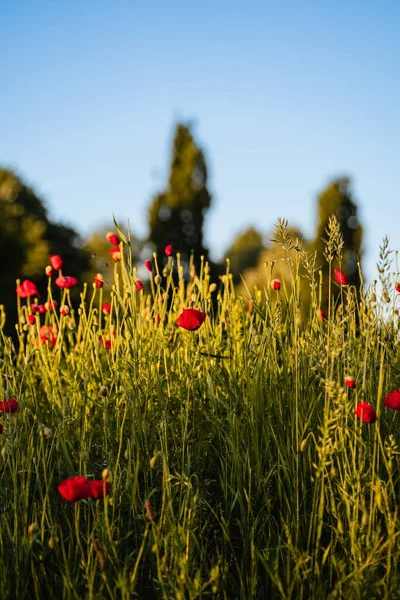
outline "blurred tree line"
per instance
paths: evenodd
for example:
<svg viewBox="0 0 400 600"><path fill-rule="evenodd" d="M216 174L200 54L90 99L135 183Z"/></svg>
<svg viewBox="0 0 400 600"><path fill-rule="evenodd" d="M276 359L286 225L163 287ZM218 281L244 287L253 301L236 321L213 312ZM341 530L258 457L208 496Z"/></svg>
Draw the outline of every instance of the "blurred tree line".
<svg viewBox="0 0 400 600"><path fill-rule="evenodd" d="M7 332L11 333L16 318L15 279L33 279L45 296L48 276L44 273L51 254L60 254L64 261L63 272L90 281L97 272L101 273L106 281L112 281L113 260L109 253L110 245L105 237L106 231L115 229L111 223L91 234L83 241L72 227L51 220L42 200L11 170L0 168L0 303L5 305L7 317ZM192 256L193 263L198 272L201 257L209 261L214 278L226 270L225 260L220 264L210 262L209 251L204 244L204 220L213 200L208 187L208 174L204 153L196 141L189 124L179 123L176 127L172 148L167 185L152 198L148 211L149 236L144 241L131 234L134 259L139 265L156 250L161 262L165 261L164 246L171 243L175 252L180 252L182 264L187 267ZM291 235L296 235L310 255L315 254L315 265L322 271L324 284L321 290L321 308L325 308L328 300L327 276L329 265L324 256L324 243L329 216L336 215L344 240L343 257L340 267L347 273L351 285L360 284L360 265L362 245L362 227L359 221L357 206L352 196L350 179L341 177L330 182L317 199L316 231L314 239L307 241L299 230L290 230ZM252 226L237 235L226 252L234 282L243 289L242 277L250 289L255 285L262 289L266 284L266 265L274 265L270 276L278 277L289 286L287 266L281 259L279 246L268 240L269 236ZM338 290L333 288L332 293L337 294Z"/></svg>

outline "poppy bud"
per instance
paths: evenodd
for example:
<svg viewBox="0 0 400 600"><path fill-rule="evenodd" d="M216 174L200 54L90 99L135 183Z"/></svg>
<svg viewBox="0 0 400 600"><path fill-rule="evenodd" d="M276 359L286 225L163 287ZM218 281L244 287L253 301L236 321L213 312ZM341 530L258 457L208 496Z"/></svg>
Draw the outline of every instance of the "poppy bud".
<svg viewBox="0 0 400 600"><path fill-rule="evenodd" d="M217 284L215 283L211 283L209 287L209 293L213 293L217 288Z"/></svg>
<svg viewBox="0 0 400 600"><path fill-rule="evenodd" d="M150 261L151 260L146 260L144 264L146 269L150 272L152 271L152 265Z"/></svg>
<svg viewBox="0 0 400 600"><path fill-rule="evenodd" d="M156 285L160 285L162 281L162 279L160 275L156 275L154 278L154 282Z"/></svg>
<svg viewBox="0 0 400 600"><path fill-rule="evenodd" d="M355 379L351 376L346 376L345 379L345 383L348 388L353 389L357 386L356 385Z"/></svg>
<svg viewBox="0 0 400 600"><path fill-rule="evenodd" d="M119 247L120 246L116 246L112 248L109 251L112 257L114 262L119 262L121 258L121 251Z"/></svg>
<svg viewBox="0 0 400 600"><path fill-rule="evenodd" d="M96 274L94 278L94 282L97 288L102 288L104 284L104 280L102 274L98 273L99 274Z"/></svg>
<svg viewBox="0 0 400 600"><path fill-rule="evenodd" d="M28 527L28 533L31 537L32 536L38 531L38 527L37 523L33 522L35 523L31 523Z"/></svg>
<svg viewBox="0 0 400 600"><path fill-rule="evenodd" d="M165 248L165 252L166 256L171 257L173 253L173 249L172 245L167 245Z"/></svg>
<svg viewBox="0 0 400 600"><path fill-rule="evenodd" d="M103 397L107 397L108 393L108 388L105 386L101 386L99 392L99 394Z"/></svg>
<svg viewBox="0 0 400 600"><path fill-rule="evenodd" d="M66 305L62 305L60 308L60 312L62 316L64 316L68 315L69 311L69 307Z"/></svg>
<svg viewBox="0 0 400 600"><path fill-rule="evenodd" d="M395 287L396 291L400 293L400 283L396 282Z"/></svg>
<svg viewBox="0 0 400 600"><path fill-rule="evenodd" d="M63 262L60 256L58 255L52 255L50 258L50 263L51 267L55 270L59 270L62 268Z"/></svg>
<svg viewBox="0 0 400 600"><path fill-rule="evenodd" d="M106 238L113 246L117 246L119 245L120 241L119 237L115 234L111 232L109 232L106 234Z"/></svg>
<svg viewBox="0 0 400 600"><path fill-rule="evenodd" d="M143 286L144 287L142 282L138 279L137 281L136 279L136 287L138 291L139 291L143 290Z"/></svg>
<svg viewBox="0 0 400 600"><path fill-rule="evenodd" d="M318 311L318 315L321 320L326 320L327 318L326 311L322 309L319 309Z"/></svg>
<svg viewBox="0 0 400 600"><path fill-rule="evenodd" d="M336 282L337 283L342 286L347 286L349 283L348 277L342 270L335 268L334 271L334 278Z"/></svg>
<svg viewBox="0 0 400 600"><path fill-rule="evenodd" d="M74 277L70 276L60 276L55 280L55 284L61 289L69 289L78 285L78 279Z"/></svg>
<svg viewBox="0 0 400 600"><path fill-rule="evenodd" d="M104 304L103 302L102 309L103 313L109 315L111 312L111 305L109 303L105 302Z"/></svg>
<svg viewBox="0 0 400 600"><path fill-rule="evenodd" d="M103 481L108 481L108 483L111 479L111 475L110 472L108 468L104 468L102 471L102 474L101 474Z"/></svg>
<svg viewBox="0 0 400 600"><path fill-rule="evenodd" d="M271 285L274 290L279 291L281 287L281 281L278 279L274 279L273 281L272 279Z"/></svg>
<svg viewBox="0 0 400 600"><path fill-rule="evenodd" d="M51 266L50 265L46 266L45 271L45 272L48 277L52 277L54 273L54 272Z"/></svg>
<svg viewBox="0 0 400 600"><path fill-rule="evenodd" d="M27 319L30 325L34 325L36 321L36 317L33 314L29 314L31 315L28 315Z"/></svg>
<svg viewBox="0 0 400 600"><path fill-rule="evenodd" d="M45 305L41 304L39 305L38 306L38 310L40 314L45 314L47 311L47 309Z"/></svg>

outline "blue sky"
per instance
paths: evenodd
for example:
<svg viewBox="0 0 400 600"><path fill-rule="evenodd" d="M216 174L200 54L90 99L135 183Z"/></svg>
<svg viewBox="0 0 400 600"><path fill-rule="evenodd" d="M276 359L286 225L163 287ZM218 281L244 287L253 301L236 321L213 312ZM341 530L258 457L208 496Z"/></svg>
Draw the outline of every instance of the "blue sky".
<svg viewBox="0 0 400 600"><path fill-rule="evenodd" d="M278 217L284 217L310 235L314 232L316 196L334 175L350 174L365 233L365 269L368 277L374 277L374 265L383 235L390 235L392 248L399 248L397 213L400 200L400 85L399 68L400 46L400 4L396 1L267 1L205 0L201 3L173 0L121 1L88 0L61 2L39 0L0 1L0 55L2 59L0 99L0 164L15 168L46 201L52 217L69 222L83 234L115 216L122 220L129 218L134 232L146 234L147 208L152 195L165 184L173 126L178 119L193 120L195 135L206 151L214 203L207 217L206 239L214 256L218 258L238 231L253 223L268 233Z"/></svg>

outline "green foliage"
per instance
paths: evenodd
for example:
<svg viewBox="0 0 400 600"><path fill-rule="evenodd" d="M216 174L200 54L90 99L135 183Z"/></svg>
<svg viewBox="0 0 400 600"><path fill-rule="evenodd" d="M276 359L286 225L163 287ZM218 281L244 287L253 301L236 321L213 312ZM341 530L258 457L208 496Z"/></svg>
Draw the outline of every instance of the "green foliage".
<svg viewBox="0 0 400 600"><path fill-rule="evenodd" d="M395 413L384 405L384 394L398 386L400 372L399 325L387 243L382 246L379 268L390 299L377 299L374 287L358 296L353 287L343 288L343 310L322 321L310 303L307 328L300 327L299 287L304 276L316 277L301 246L284 221L279 221L276 233L277 262L286 266L287 283L278 292L269 285L274 272L266 271L266 284L251 295L251 304L235 292L230 274L224 275L216 289L205 265L201 276L184 281L180 264L170 257L165 276L154 279L150 294L136 291L130 256L116 265L109 317L98 310L102 289L84 288L79 306L75 308L66 290L63 301L72 308L66 317L53 312L38 316L36 324L28 326L26 302L22 302L18 318L20 352L15 355L4 337L0 344L0 400L14 395L20 403L19 413L0 417L5 430L0 437L0 587L6 600L36 598L172 599L229 598L292 600L348 598L358 600L399 599L400 571L400 514L397 506L400 483L400 434ZM57 486L65 477L79 475L98 480L105 465L112 475L111 497L68 504L58 495ZM208 315L198 332L179 330L175 322L183 306L203 309ZM359 401L369 401L379 416L374 424L363 423L353 414ZM53 348L39 342L39 324L54 327L58 339ZM353 391L345 386L346 375L352 375L357 385ZM100 341L105 339L113 341L108 351Z"/></svg>
<svg viewBox="0 0 400 600"><path fill-rule="evenodd" d="M261 233L253 227L249 227L249 228L240 233L234 240L230 247L225 254L225 259L229 257L230 265L230 271L232 274L235 285L240 281L240 275L244 273L247 269L255 267L257 265L260 255L265 249L263 242L263 238Z"/></svg>
<svg viewBox="0 0 400 600"><path fill-rule="evenodd" d="M78 246L78 236L71 227L49 221L46 209L43 203L35 194L16 174L9 170L0 168L0 259L1 263L0 276L0 303L5 305L9 316L8 330L10 333L15 317L15 295L16 279L33 278L44 290L48 281L43 271L49 262L49 257L53 252L62 255L66 269L72 274L79 275L87 267L88 257Z"/></svg>
<svg viewBox="0 0 400 600"><path fill-rule="evenodd" d="M358 210L351 193L349 178L342 177L332 181L318 198L318 218L316 235L311 247L311 252L316 252L318 264L322 271L324 284L322 290L322 304L328 307L329 293L329 271L336 267L342 269L348 276L350 285L354 285L358 289L360 282L360 271L359 264L361 260L362 246L362 236L363 230L358 218ZM332 216L336 218L343 241L343 247L341 253L341 259L336 258L331 260L327 257L325 250L329 220ZM330 290L335 298L340 294L340 290L334 287Z"/></svg>
<svg viewBox="0 0 400 600"><path fill-rule="evenodd" d="M164 255L164 247L168 244L172 244L175 251L180 252L183 264L188 264L191 254L195 253L196 261L201 255L207 259L208 251L203 245L203 227L205 214L211 203L211 197L207 187L207 170L203 152L195 142L189 126L181 123L176 128L173 144L168 185L165 191L155 196L149 209L149 238L160 257Z"/></svg>

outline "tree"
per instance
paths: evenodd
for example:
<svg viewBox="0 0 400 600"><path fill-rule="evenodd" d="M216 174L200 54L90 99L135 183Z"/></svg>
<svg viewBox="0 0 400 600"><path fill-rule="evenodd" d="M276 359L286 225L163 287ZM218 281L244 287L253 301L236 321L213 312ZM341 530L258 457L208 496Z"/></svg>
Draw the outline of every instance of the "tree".
<svg viewBox="0 0 400 600"><path fill-rule="evenodd" d="M11 170L0 168L0 260L2 266L0 272L0 303L5 305L7 317L6 326L6 333L12 333L16 317L16 279L34 279L40 288L45 292L47 281L45 273L45 268L49 263L50 254L58 254L63 257L66 273L79 276L87 267L89 257L79 246L79 236L71 227L50 221L45 207L42 200Z"/></svg>
<svg viewBox="0 0 400 600"><path fill-rule="evenodd" d="M174 251L180 251L182 263L187 264L193 252L195 259L195 264L199 265L201 255L208 259L208 251L203 244L203 228L205 214L211 203L211 196L207 187L207 170L203 152L195 142L189 125L179 123L176 128L173 144L168 185L165 191L158 193L154 198L149 208L149 239L154 246L160 259L164 254L164 249L167 244L172 244Z"/></svg>
<svg viewBox="0 0 400 600"><path fill-rule="evenodd" d="M248 269L255 267L258 263L260 255L265 249L263 242L263 237L261 233L253 227L249 227L249 228L238 234L225 254L225 259L230 259L230 271L232 274L234 283L236 284L240 282L240 276Z"/></svg>
<svg viewBox="0 0 400 600"><path fill-rule="evenodd" d="M318 197L318 218L316 236L310 248L315 252L323 275L322 302L323 306L328 305L329 283L329 264L324 255L325 243L329 218L334 214L338 222L343 239L343 256L340 264L334 260L332 268L339 267L348 275L350 285L354 285L358 290L360 283L360 275L358 263L361 259L362 234L363 230L357 215L358 211L357 206L353 200L351 190L350 179L346 177L335 178ZM340 289L332 285L332 293L336 296L340 293Z"/></svg>

